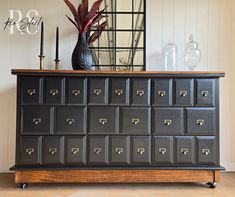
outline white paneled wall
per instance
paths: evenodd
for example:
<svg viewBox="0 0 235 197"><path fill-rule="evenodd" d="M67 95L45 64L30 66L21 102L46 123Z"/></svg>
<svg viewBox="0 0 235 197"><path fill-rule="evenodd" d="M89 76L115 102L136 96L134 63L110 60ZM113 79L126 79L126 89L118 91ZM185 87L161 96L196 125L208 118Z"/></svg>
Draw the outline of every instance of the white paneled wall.
<svg viewBox="0 0 235 197"><path fill-rule="evenodd" d="M235 10L235 0L147 0L147 59L146 61L148 70L162 70L161 61L161 53L162 47L170 41L176 43L178 47L178 70L187 70L184 64L183 56L184 54L184 45L188 40L191 33L195 34L195 38L200 42L200 47L202 51L202 60L197 70L222 70L226 72L226 78L221 80L221 162L230 170L235 170L235 147L233 144L235 140L234 122L235 116L235 108L232 104L235 98L235 91L233 91L235 80L235 41L233 36L235 33ZM9 0L2 3L0 9L0 50L1 54L0 63L0 146L0 171L7 171L10 166L14 164L15 134L15 119L16 81L15 77L10 75L11 68L38 68L38 47L39 35L9 35L1 26L8 16L8 9L19 9L23 11L30 9L37 9L44 18L46 31L46 54L47 52L46 64L48 68L52 67L54 56L54 41L55 27L59 26L61 30L61 62L62 68L66 69L70 68L70 57L77 38L75 30L65 17L65 13L70 13L62 1L55 0L45 1L36 0L32 1L26 0Z"/></svg>
<svg viewBox="0 0 235 197"><path fill-rule="evenodd" d="M161 53L162 47L169 42L174 42L178 47L178 63L177 70L189 70L185 67L184 60L184 47L185 43L189 42L189 38L190 34L193 34L196 41L200 42L200 48L202 51L202 58L200 64L198 65L197 70L211 70L224 69L222 68L217 68L219 61L218 57L220 37L221 29L222 25L220 19L224 19L229 23L229 20L231 23L231 7L227 6L232 0L156 0L152 0L147 2L147 21L153 21L148 24L148 41L150 48L148 50L147 65L155 70L162 69L161 62ZM226 20L224 17L223 11L220 7L226 7L227 16ZM226 28L221 30L223 31L232 26L227 24ZM225 31L224 34L229 33Z"/></svg>

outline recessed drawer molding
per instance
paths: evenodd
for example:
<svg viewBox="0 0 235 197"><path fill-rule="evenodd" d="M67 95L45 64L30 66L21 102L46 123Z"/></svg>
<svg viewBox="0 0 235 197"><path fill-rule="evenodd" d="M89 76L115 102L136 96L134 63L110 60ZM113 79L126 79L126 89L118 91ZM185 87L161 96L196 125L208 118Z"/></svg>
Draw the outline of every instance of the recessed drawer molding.
<svg viewBox="0 0 235 197"><path fill-rule="evenodd" d="M196 105L201 106L214 106L215 104L215 96L216 92L215 87L216 82L215 79L196 79L196 90L197 94L196 101Z"/></svg>
<svg viewBox="0 0 235 197"><path fill-rule="evenodd" d="M20 85L21 103L24 104L40 104L42 101L42 78L38 77L22 77L20 80Z"/></svg>
<svg viewBox="0 0 235 197"><path fill-rule="evenodd" d="M199 108L195 107L193 108L186 108L187 114L187 132L188 134L203 135L213 135L215 132L216 134L216 110L213 106L213 108Z"/></svg>
<svg viewBox="0 0 235 197"><path fill-rule="evenodd" d="M120 114L119 112L120 119L119 130L120 128L120 133L125 134L150 134L151 132L151 109L147 107L148 108L142 107L138 107L140 108L134 107L122 107L124 108L120 108Z"/></svg>
<svg viewBox="0 0 235 197"><path fill-rule="evenodd" d="M157 108L153 108L153 118L152 122L153 128L153 132L160 135L183 135L184 133L184 110L183 108L179 108L163 107L159 108L155 107Z"/></svg>
<svg viewBox="0 0 235 197"><path fill-rule="evenodd" d="M44 103L47 104L51 104L60 105L64 103L64 79L62 78L53 78L47 77L43 79L44 93Z"/></svg>
<svg viewBox="0 0 235 197"><path fill-rule="evenodd" d="M194 80L192 79L177 79L174 81L175 89L175 99L174 104L177 106L192 106L194 103Z"/></svg>

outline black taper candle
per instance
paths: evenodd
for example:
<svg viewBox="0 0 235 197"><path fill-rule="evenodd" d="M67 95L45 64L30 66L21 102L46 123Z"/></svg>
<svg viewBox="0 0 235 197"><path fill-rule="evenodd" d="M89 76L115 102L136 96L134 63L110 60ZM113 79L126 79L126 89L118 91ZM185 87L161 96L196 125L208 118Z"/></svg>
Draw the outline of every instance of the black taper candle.
<svg viewBox="0 0 235 197"><path fill-rule="evenodd" d="M58 60L59 60L59 29L57 26L56 33L56 54L55 59Z"/></svg>
<svg viewBox="0 0 235 197"><path fill-rule="evenodd" d="M44 56L44 24L42 21L41 26L41 36L40 49L40 56Z"/></svg>

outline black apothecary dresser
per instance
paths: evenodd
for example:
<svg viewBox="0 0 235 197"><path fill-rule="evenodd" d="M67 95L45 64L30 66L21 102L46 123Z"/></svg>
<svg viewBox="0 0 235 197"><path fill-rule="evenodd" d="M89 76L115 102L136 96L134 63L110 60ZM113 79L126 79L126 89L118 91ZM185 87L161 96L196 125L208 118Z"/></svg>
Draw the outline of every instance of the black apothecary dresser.
<svg viewBox="0 0 235 197"><path fill-rule="evenodd" d="M15 170L15 181L25 187L29 183L36 183L75 182L79 183L110 182L208 182L209 186L215 187L215 183L219 181L220 170L224 169L220 166L219 147L219 78L224 76L224 72L93 72L71 71L12 70L13 74L17 75L17 111L16 142L16 163L12 169Z"/></svg>

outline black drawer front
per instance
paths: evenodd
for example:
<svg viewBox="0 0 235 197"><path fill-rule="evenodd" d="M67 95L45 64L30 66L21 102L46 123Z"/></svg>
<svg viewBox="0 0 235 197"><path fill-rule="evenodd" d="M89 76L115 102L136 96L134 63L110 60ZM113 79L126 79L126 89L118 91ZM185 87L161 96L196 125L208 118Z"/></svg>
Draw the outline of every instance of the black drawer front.
<svg viewBox="0 0 235 197"><path fill-rule="evenodd" d="M84 165L86 162L86 137L82 137L71 136L67 137L66 136L65 145L66 150L65 155L65 163L69 164L73 164L80 165L78 164Z"/></svg>
<svg viewBox="0 0 235 197"><path fill-rule="evenodd" d="M154 79L153 82L153 96L152 94L153 100L153 105L158 106L171 106L172 104L172 80L170 79Z"/></svg>
<svg viewBox="0 0 235 197"><path fill-rule="evenodd" d="M43 106L25 106L22 108L21 119L21 133L24 134L46 134L50 133L50 127L51 122L50 120L51 114L51 110L53 110L49 107Z"/></svg>
<svg viewBox="0 0 235 197"><path fill-rule="evenodd" d="M25 77L20 79L21 87L21 95L22 103L25 104L38 104L40 103L40 99L42 96L42 79L37 77Z"/></svg>
<svg viewBox="0 0 235 197"><path fill-rule="evenodd" d="M26 165L31 164L38 164L40 163L41 143L41 139L42 138L38 137L25 136L20 138L20 147L19 151L20 155L20 164Z"/></svg>
<svg viewBox="0 0 235 197"><path fill-rule="evenodd" d="M88 141L89 153L88 159L88 163L94 165L103 165L107 164L108 160L108 137L98 136L91 136L93 137L89 137Z"/></svg>
<svg viewBox="0 0 235 197"><path fill-rule="evenodd" d="M86 105L86 101L87 89L86 87L87 85L86 81L88 81L84 78L67 78L66 81L66 96L67 102L68 104L77 105Z"/></svg>
<svg viewBox="0 0 235 197"><path fill-rule="evenodd" d="M176 147L177 151L176 156L176 160L178 164L194 164L195 162L195 141L194 137L186 136L184 137L176 137Z"/></svg>
<svg viewBox="0 0 235 197"><path fill-rule="evenodd" d="M216 153L216 137L214 136L210 136L208 137L197 137L198 145L198 163L201 164L216 164L216 158L217 160Z"/></svg>
<svg viewBox="0 0 235 197"><path fill-rule="evenodd" d="M111 134L118 133L118 108L114 107L90 107L92 108L88 108L88 132L92 134Z"/></svg>
<svg viewBox="0 0 235 197"><path fill-rule="evenodd" d="M89 84L88 89L89 93L88 98L89 102L87 103L90 105L106 105L108 102L108 79L104 78L92 78L90 79L89 80Z"/></svg>
<svg viewBox="0 0 235 197"><path fill-rule="evenodd" d="M108 150L111 150L109 154L110 162L112 164L129 164L130 160L130 137L120 136L112 136L108 139L110 140L109 143L110 149Z"/></svg>
<svg viewBox="0 0 235 197"><path fill-rule="evenodd" d="M82 107L56 107L55 110L55 133L66 134L64 135L73 134L84 134L86 131L86 108Z"/></svg>
<svg viewBox="0 0 235 197"><path fill-rule="evenodd" d="M110 104L113 105L128 105L129 103L129 79L121 78L111 78L110 81L110 85L111 91L109 97L110 95Z"/></svg>
<svg viewBox="0 0 235 197"><path fill-rule="evenodd" d="M46 164L59 164L63 163L64 147L64 141L63 137L55 136L45 136L47 137L43 137L43 163Z"/></svg>
<svg viewBox="0 0 235 197"><path fill-rule="evenodd" d="M135 136L137 137L132 137L132 160L133 164L150 164L151 162L151 137Z"/></svg>
<svg viewBox="0 0 235 197"><path fill-rule="evenodd" d="M215 79L197 79L196 82L196 86L197 94L196 103L197 105L206 106L214 106L215 104L215 91L216 93L215 86Z"/></svg>
<svg viewBox="0 0 235 197"><path fill-rule="evenodd" d="M134 107L126 107L128 108L122 107L124 108L120 108L120 133L131 134L147 134L151 133L151 110L150 108L138 107L140 108Z"/></svg>
<svg viewBox="0 0 235 197"><path fill-rule="evenodd" d="M216 112L215 108L187 108L187 130L188 134L206 135L210 134L214 134L216 131Z"/></svg>
<svg viewBox="0 0 235 197"><path fill-rule="evenodd" d="M131 105L134 106L143 106L150 105L150 89L151 91L150 84L150 79L132 79L131 84Z"/></svg>
<svg viewBox="0 0 235 197"><path fill-rule="evenodd" d="M173 164L174 160L174 151L173 147L174 143L173 137L161 136L156 136L158 137L154 137L153 142L153 162L157 164Z"/></svg>
<svg viewBox="0 0 235 197"><path fill-rule="evenodd" d="M161 135L183 135L184 133L184 109L182 108L154 108L153 113L153 117L154 133Z"/></svg>
<svg viewBox="0 0 235 197"><path fill-rule="evenodd" d="M44 78L44 103L47 104L62 104L64 99L64 79L62 78Z"/></svg>
<svg viewBox="0 0 235 197"><path fill-rule="evenodd" d="M174 80L175 90L175 105L180 106L191 106L193 105L194 91L194 83L193 79L176 79L178 80Z"/></svg>

